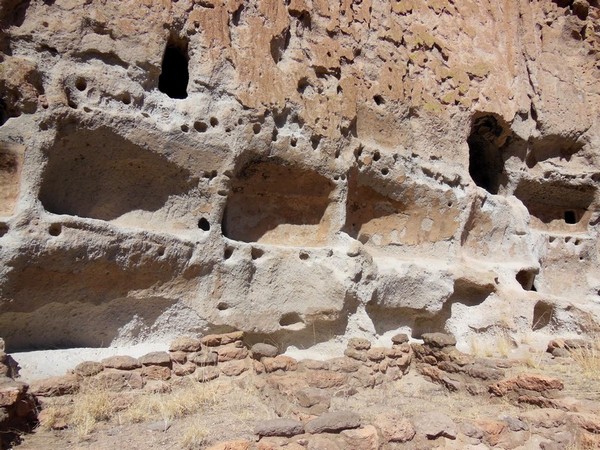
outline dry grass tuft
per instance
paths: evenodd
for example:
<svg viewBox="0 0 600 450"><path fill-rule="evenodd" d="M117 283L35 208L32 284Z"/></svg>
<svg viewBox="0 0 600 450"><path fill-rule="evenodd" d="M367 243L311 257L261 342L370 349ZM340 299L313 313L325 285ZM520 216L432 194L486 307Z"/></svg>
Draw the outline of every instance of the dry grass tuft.
<svg viewBox="0 0 600 450"><path fill-rule="evenodd" d="M206 446L209 435L209 431L204 425L200 419L196 419L188 426L186 430L183 434L180 444L182 449L189 450L199 450L205 448Z"/></svg>
<svg viewBox="0 0 600 450"><path fill-rule="evenodd" d="M598 440L597 436L587 432L581 430L576 433L574 441L567 446L565 450L589 450L598 449Z"/></svg>
<svg viewBox="0 0 600 450"><path fill-rule="evenodd" d="M571 355L572 358L581 369L581 374L585 377L592 380L600 380L600 337L597 337L589 348L581 348L572 350Z"/></svg>
<svg viewBox="0 0 600 450"><path fill-rule="evenodd" d="M39 419L38 428L45 431L53 429L57 426L61 427L65 426L69 419L71 407L70 403L67 399L58 397L54 402L55 403L43 408L43 414L39 414Z"/></svg>
<svg viewBox="0 0 600 450"><path fill-rule="evenodd" d="M85 389L81 394L77 395L73 398L73 408L69 422L74 428L77 434L81 436L87 436L94 430L99 422L104 422L108 421L113 417L117 410L114 397L109 390L99 387Z"/></svg>
<svg viewBox="0 0 600 450"><path fill-rule="evenodd" d="M527 367L531 369L540 369L542 366L542 361L544 357L544 353L542 352L530 352L524 362Z"/></svg>
<svg viewBox="0 0 600 450"><path fill-rule="evenodd" d="M122 413L121 420L134 423L160 419L166 422L199 412L207 408L215 406L221 402L222 394L227 391L227 387L220 383L214 383L202 384L195 382L189 382L170 393L158 394L145 394L138 396L134 402Z"/></svg>
<svg viewBox="0 0 600 450"><path fill-rule="evenodd" d="M505 333L497 337L496 342L496 347L498 352L503 358L507 358L514 347L514 342L507 333Z"/></svg>
<svg viewBox="0 0 600 450"><path fill-rule="evenodd" d="M488 358L498 356L506 358L508 357L515 346L515 343L508 333L504 332L496 335L492 338L483 339L476 336L472 336L469 341L469 353L474 356L483 358L484 357Z"/></svg>

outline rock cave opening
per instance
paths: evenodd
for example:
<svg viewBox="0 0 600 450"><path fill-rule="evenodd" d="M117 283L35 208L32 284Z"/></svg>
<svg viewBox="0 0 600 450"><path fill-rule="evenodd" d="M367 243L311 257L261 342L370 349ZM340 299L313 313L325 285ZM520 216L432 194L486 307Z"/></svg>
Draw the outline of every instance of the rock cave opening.
<svg viewBox="0 0 600 450"><path fill-rule="evenodd" d="M554 135L547 135L531 140L528 145L525 161L528 168L532 168L540 163L549 162L560 165L571 162L584 147L583 143L569 137Z"/></svg>
<svg viewBox="0 0 600 450"><path fill-rule="evenodd" d="M397 250L400 246L435 242L447 239L456 232L458 209L454 206L456 198L449 191L431 189L425 186L420 186L408 178L399 182L391 177L388 183L380 183L379 171L384 178L391 173L387 168L362 171L354 166L348 173L348 195L346 205L346 220L342 230L365 245L380 248L394 246ZM374 153L374 160L380 159L381 155ZM427 207L421 206L427 202Z"/></svg>
<svg viewBox="0 0 600 450"><path fill-rule="evenodd" d="M529 270L520 270L516 275L516 280L521 286L524 290L531 291L537 291L535 286L535 282L536 272Z"/></svg>
<svg viewBox="0 0 600 450"><path fill-rule="evenodd" d="M346 206L346 222L344 226L344 231L354 238L365 244L371 241L376 241L384 245L393 239L392 234L404 228L403 214L406 209L406 205L374 190L371 186L367 185L368 179L354 167L348 174L348 198Z"/></svg>
<svg viewBox="0 0 600 450"><path fill-rule="evenodd" d="M161 209L171 196L180 195L188 192L197 185L197 178L192 178L189 171L168 160L164 156L139 146L118 135L109 128L87 129L77 129L75 125L68 125L59 130L55 143L47 152L48 161L43 174L39 197L45 209L53 214L65 214L109 221L117 218L131 211L143 210L152 212Z"/></svg>
<svg viewBox="0 0 600 450"><path fill-rule="evenodd" d="M520 181L515 190L514 195L521 200L534 220L532 220L532 226L537 228L546 229L550 231L577 231L581 232L586 231L591 214L590 207L594 200L595 194L595 187L587 185L570 185L566 183L546 182L525 179Z"/></svg>
<svg viewBox="0 0 600 450"><path fill-rule="evenodd" d="M284 245L315 245L325 241L328 229L328 221L326 217L326 210L330 203L329 197L334 187L333 182L312 169L292 164L275 158L263 159L259 158L251 161L242 168L233 180L223 217L222 226L223 234L230 239L246 242L274 243Z"/></svg>
<svg viewBox="0 0 600 450"><path fill-rule="evenodd" d="M504 161L499 140L504 131L503 127L499 123L500 119L491 114L474 118L472 125L471 132L467 140L469 151L469 173L476 185L483 188L492 194L497 194L502 181L502 177L504 172Z"/></svg>
<svg viewBox="0 0 600 450"><path fill-rule="evenodd" d="M188 44L186 40L176 38L172 36L167 43L163 56L162 67L158 85L159 90L174 99L184 99L188 97L187 88L189 80L189 74L188 65L189 61L188 50Z"/></svg>

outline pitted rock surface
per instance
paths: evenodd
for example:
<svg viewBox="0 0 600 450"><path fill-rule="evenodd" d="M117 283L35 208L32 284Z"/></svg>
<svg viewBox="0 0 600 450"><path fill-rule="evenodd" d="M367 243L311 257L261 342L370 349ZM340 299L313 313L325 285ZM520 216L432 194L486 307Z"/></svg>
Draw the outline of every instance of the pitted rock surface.
<svg viewBox="0 0 600 450"><path fill-rule="evenodd" d="M600 109L598 3L584 0L497 1L345 2L261 0L255 4L188 0L152 2L12 1L0 4L0 264L0 327L8 349L115 346L147 342L169 342L174 336L202 332L207 347L258 339L306 349L327 343L341 350L351 336L383 344L400 332L418 339L426 332L451 332L463 351L469 342L490 340L502 329L515 343L524 332L545 338L597 332L598 257ZM180 341L171 351L201 351L203 342ZM364 359L361 345L348 351L351 358Z"/></svg>

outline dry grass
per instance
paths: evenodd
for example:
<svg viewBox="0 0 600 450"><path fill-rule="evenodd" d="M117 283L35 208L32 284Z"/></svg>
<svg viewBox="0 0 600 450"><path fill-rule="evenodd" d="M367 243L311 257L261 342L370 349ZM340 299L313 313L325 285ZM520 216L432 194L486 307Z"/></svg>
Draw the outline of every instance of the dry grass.
<svg viewBox="0 0 600 450"><path fill-rule="evenodd" d="M600 381L600 338L596 338L590 348L582 348L576 349L571 352L571 357L581 370L581 375L590 380Z"/></svg>
<svg viewBox="0 0 600 450"><path fill-rule="evenodd" d="M96 427L99 422L105 422L111 419L117 410L114 400L114 395L105 388L96 387L87 389L73 398L72 412L70 416L69 422L79 436L88 436Z"/></svg>
<svg viewBox="0 0 600 450"><path fill-rule="evenodd" d="M44 413L39 416L39 421L38 428L45 431L51 430L58 426L60 427L64 424L68 422L71 411L71 403L66 397L57 397L52 404L44 408Z"/></svg>
<svg viewBox="0 0 600 450"><path fill-rule="evenodd" d="M584 431L579 430L575 433L575 437L574 441L567 446L565 450L589 450L598 449L598 440L594 436Z"/></svg>
<svg viewBox="0 0 600 450"><path fill-rule="evenodd" d="M477 336L472 336L469 341L469 353L476 357L485 358L495 357L499 356L504 358L508 357L515 346L514 340L506 333L496 334L492 339L483 340Z"/></svg>
<svg viewBox="0 0 600 450"><path fill-rule="evenodd" d="M187 450L199 450L206 447L207 441L210 434L209 431L198 417L196 420L192 421L183 434L180 443L181 448Z"/></svg>
<svg viewBox="0 0 600 450"><path fill-rule="evenodd" d="M527 367L527 368L534 369L540 369L542 366L542 361L545 355L543 352L530 352L524 362Z"/></svg>
<svg viewBox="0 0 600 450"><path fill-rule="evenodd" d="M170 393L158 394L143 394L138 396L131 405L120 414L120 420L126 423L135 423L153 420L161 420L167 423L179 418L197 413L207 408L216 406L222 400L222 394L227 392L227 387L220 383L211 383L203 384L195 382L189 382Z"/></svg>
<svg viewBox="0 0 600 450"><path fill-rule="evenodd" d="M503 358L507 358L515 346L513 341L508 334L504 333L496 338L496 347L498 352Z"/></svg>
<svg viewBox="0 0 600 450"><path fill-rule="evenodd" d="M189 417L194 422L185 433L181 446L189 449L202 448L208 438L207 430L217 424L211 424L209 416L214 416L215 411L226 414L238 429L251 429L251 424L258 416L271 418L276 417L275 412L263 402L260 393L250 378L243 382L225 378L205 383L200 383L190 379L175 387L168 393L156 393L143 391L122 393L111 391L108 387L96 386L85 386L79 393L72 396L53 399L51 403L45 406L43 418L40 424L41 430L50 430L59 424L65 424L81 438L85 438L98 429L101 423L124 425L145 422L161 421L167 426L179 419Z"/></svg>

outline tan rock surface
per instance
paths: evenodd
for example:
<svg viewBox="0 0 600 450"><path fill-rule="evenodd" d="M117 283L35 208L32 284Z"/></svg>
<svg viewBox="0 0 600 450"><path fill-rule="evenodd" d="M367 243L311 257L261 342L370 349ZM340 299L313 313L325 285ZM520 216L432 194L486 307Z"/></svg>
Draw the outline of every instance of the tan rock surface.
<svg viewBox="0 0 600 450"><path fill-rule="evenodd" d="M416 338L428 332L451 332L465 351L472 339L494 340L499 334L573 337L600 330L598 254L600 109L598 7L595 2L522 1L390 2L259 1L254 3L198 1L5 1L0 7L0 262L0 327L8 349L117 346L145 342L167 342L174 336L241 331L205 344L217 346L248 339L277 343L280 351L317 348L341 354L348 338L359 336L375 346L401 332ZM180 346L173 351L199 351L201 346ZM348 355L362 361L361 347Z"/></svg>

